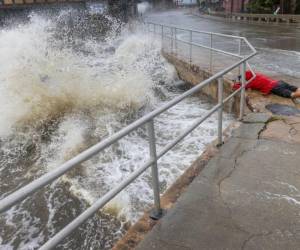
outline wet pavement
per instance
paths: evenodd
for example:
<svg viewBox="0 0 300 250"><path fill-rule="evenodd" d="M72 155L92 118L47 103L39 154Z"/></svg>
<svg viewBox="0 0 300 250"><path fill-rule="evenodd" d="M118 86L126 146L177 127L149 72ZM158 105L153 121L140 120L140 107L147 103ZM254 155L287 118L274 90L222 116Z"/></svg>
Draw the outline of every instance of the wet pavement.
<svg viewBox="0 0 300 250"><path fill-rule="evenodd" d="M173 25L185 28L189 28L198 30L215 32L239 36L245 36L253 46L257 49L259 54L251 61L251 65L253 65L254 69L265 73L277 79L283 79L293 84L300 86L300 74L299 70L300 60L300 27L282 25L282 26L235 23L233 22L229 23L200 17L192 14L187 10L179 10L177 11L160 12L150 14L146 19L154 22Z"/></svg>
<svg viewBox="0 0 300 250"><path fill-rule="evenodd" d="M275 134L273 124L277 124L278 120L268 114L252 114L246 117L239 129L234 131L233 136L220 150L179 199L176 204L145 238L137 248L138 250L159 249L268 249L298 249L300 244L299 222L300 218L299 211L300 183L299 179L300 143L300 136L296 141L291 141L286 133L291 124L298 135L299 131L300 118L282 118L283 124Z"/></svg>
<svg viewBox="0 0 300 250"><path fill-rule="evenodd" d="M199 29L197 30L221 33L238 36L245 36L255 47L262 48L276 49L300 52L300 29L299 27L283 25L281 26L273 26L252 24L234 23L235 22L228 23L217 20L202 18L191 14L187 11L170 11L166 12L162 12L154 13L148 16L147 19L159 23L174 25L186 28Z"/></svg>
<svg viewBox="0 0 300 250"><path fill-rule="evenodd" d="M295 116L300 115L300 110L295 107L294 107L287 105L275 103L274 104L270 104L266 105L266 109L267 109L273 113L274 114L278 115Z"/></svg>
<svg viewBox="0 0 300 250"><path fill-rule="evenodd" d="M238 129L234 130L231 138L222 146L220 150L210 161L202 172L194 180L177 202L138 246L137 250L160 249L289 249L297 249L300 243L299 225L300 217L298 212L300 201L299 163L300 139L300 119L297 108L285 105L288 100L271 95L267 97L255 92L249 92L250 100L258 111L263 110L268 113L250 113ZM300 86L299 64L300 60L300 30L295 27L282 27L254 25L235 23L227 23L195 16L178 11L171 11L166 13L158 13L150 16L153 21L182 27L223 33L233 35L244 36L257 48L259 55L251 61L255 69L279 79L283 79Z"/></svg>

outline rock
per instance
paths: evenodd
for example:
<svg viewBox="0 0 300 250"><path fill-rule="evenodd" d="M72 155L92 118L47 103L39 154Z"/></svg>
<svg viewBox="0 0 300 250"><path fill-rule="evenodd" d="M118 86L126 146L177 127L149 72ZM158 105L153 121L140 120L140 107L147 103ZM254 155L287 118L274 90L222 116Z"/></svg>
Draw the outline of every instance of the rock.
<svg viewBox="0 0 300 250"><path fill-rule="evenodd" d="M272 112L273 114L280 115L289 116L300 115L300 110L292 106L282 104L274 103L275 104L270 104L266 105L266 108Z"/></svg>
<svg viewBox="0 0 300 250"><path fill-rule="evenodd" d="M289 124L283 120L277 120L267 124L267 128L260 134L260 138L265 139L273 139L287 142L292 143L300 143L300 123L298 124Z"/></svg>
<svg viewBox="0 0 300 250"><path fill-rule="evenodd" d="M245 118L244 116L243 122L246 123L266 123L272 116L272 115L265 113L249 113Z"/></svg>

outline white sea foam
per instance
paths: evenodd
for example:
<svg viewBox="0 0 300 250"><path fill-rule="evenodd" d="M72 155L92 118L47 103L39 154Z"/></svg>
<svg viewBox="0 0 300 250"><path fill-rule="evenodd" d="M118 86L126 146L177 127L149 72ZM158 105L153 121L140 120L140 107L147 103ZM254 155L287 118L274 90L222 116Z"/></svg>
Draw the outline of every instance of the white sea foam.
<svg viewBox="0 0 300 250"><path fill-rule="evenodd" d="M161 56L159 43L139 31L131 32L124 26L120 35L111 34L102 41L88 40L80 41L85 52L77 51L67 46L63 46L53 39L55 35L55 21L34 15L29 23L7 30L2 30L0 36L0 125L1 151L3 155L1 163L1 181L4 187L11 185L11 190L21 186L29 180L54 169L83 150L112 134L152 109L173 98L181 92L172 86L177 80L175 69ZM52 235L58 230L53 220L57 214L72 214L74 209L68 205L69 200L75 199L89 205L124 180L130 173L138 168L148 159L149 151L146 129L140 128L90 160L80 165L53 184L40 198L46 203L44 217L34 215L36 211L27 211L28 207L34 206L36 201L27 200L27 205L16 208L13 213L6 213L4 220L6 225L16 227L14 239L2 239L2 246L15 246L20 239L19 247L28 248L36 247L48 237L40 228L46 228L48 233ZM216 134L216 117L212 116L180 144L159 161L160 180L164 191L192 163ZM158 151L174 139L197 118L209 109L210 105L200 101L198 97L191 97L155 119ZM106 206L105 212L124 219L135 221L145 209L153 203L150 172L148 171L129 186ZM70 193L68 200L62 200L62 191ZM14 218L18 213L22 218L19 224ZM13 181L5 180L11 173L14 177ZM225 127L231 117L225 115ZM18 159L11 162L11 157Z"/></svg>
<svg viewBox="0 0 300 250"><path fill-rule="evenodd" d="M300 78L298 67L300 63L300 52L296 51L292 51L276 49L266 48L257 48L259 53L252 60L251 58L252 64L256 69L270 75L280 75L284 76L293 77L296 79Z"/></svg>
<svg viewBox="0 0 300 250"><path fill-rule="evenodd" d="M139 60L152 53L151 46L146 37L131 35L121 43L115 54L111 56L103 55L103 50L91 56L83 56L75 53L69 49L57 49L49 44L51 23L36 17L30 23L11 30L1 32L0 37L0 82L1 94L0 99L1 125L0 136L9 135L14 127L20 123L48 119L70 110L91 108L101 105L119 109L126 106L141 107L151 96L152 82L149 75L145 75L145 62ZM94 45L99 49L99 44Z"/></svg>
<svg viewBox="0 0 300 250"><path fill-rule="evenodd" d="M151 5L149 4L150 3L145 1L138 4L138 11L140 14L144 14L149 10L151 9Z"/></svg>

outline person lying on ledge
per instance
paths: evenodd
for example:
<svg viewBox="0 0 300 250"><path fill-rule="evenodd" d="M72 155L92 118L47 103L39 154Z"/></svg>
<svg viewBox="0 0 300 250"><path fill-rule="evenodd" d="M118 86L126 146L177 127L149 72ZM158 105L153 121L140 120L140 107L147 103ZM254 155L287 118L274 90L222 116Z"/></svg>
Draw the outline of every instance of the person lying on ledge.
<svg viewBox="0 0 300 250"><path fill-rule="evenodd" d="M295 102L296 98L300 98L300 88L297 87L289 84L281 80L275 80L268 77L260 73L255 73L256 75L253 80L249 82L246 86L246 89L250 89L257 90L261 92L265 95L272 93L279 96L286 98L291 98ZM246 71L246 81L248 81L253 78L253 73L249 70L250 71ZM237 82L232 86L235 91L241 87L241 83ZM299 100L296 101L299 102Z"/></svg>

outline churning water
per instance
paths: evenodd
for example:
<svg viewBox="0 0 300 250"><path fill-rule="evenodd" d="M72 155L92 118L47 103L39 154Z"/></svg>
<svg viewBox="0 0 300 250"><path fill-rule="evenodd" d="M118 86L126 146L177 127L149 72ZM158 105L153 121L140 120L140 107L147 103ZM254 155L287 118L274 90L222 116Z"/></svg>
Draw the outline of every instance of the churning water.
<svg viewBox="0 0 300 250"><path fill-rule="evenodd" d="M137 27L122 25L109 17L99 19L79 18L69 12L63 12L54 18L32 15L28 23L16 25L0 30L0 196L1 199L41 175L57 167L83 150L107 137L133 121L184 91L174 69L161 55L159 43ZM98 198L115 186L148 159L148 142L145 128L140 128L106 150L12 208L0 216L0 249L35 249L65 226ZM129 224L135 221L153 202L150 173L148 172L137 180L63 242L58 248L73 249L110 249L115 241L122 236ZM163 192L196 158L203 149L216 135L216 117L212 116L180 144L159 161L161 188ZM171 141L196 118L210 108L210 104L196 97L191 97L157 118L155 122L158 150ZM231 118L226 116L227 125Z"/></svg>

